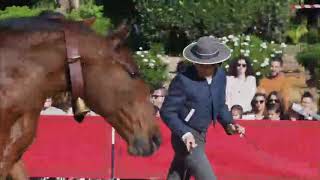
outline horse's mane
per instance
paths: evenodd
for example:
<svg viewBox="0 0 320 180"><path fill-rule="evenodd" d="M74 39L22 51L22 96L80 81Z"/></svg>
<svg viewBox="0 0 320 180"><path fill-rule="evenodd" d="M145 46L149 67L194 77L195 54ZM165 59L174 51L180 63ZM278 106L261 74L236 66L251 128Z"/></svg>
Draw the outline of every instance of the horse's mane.
<svg viewBox="0 0 320 180"><path fill-rule="evenodd" d="M71 23L76 21L67 20L63 14L55 12L47 11L43 11L43 12L38 15L40 16L29 17L11 18L3 20L0 20L0 31L22 31L27 32L32 31L30 32L49 31L59 31L63 30L64 24L65 23ZM93 32L90 28L86 26L81 23L73 23L78 26L80 32Z"/></svg>

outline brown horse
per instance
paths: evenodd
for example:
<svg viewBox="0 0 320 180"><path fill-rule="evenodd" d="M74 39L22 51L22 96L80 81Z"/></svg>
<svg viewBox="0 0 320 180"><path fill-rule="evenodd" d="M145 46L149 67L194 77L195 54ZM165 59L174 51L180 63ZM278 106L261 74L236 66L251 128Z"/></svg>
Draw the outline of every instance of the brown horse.
<svg viewBox="0 0 320 180"><path fill-rule="evenodd" d="M60 92L70 91L70 81L68 73L66 38L72 38L76 45L81 58L81 62L83 81L84 100L88 107L105 118L128 143L128 150L130 154L144 156L152 154L161 144L160 132L155 120L154 109L149 100L149 89L137 74L137 68L128 50L121 45L127 34L127 29L123 26L107 37L101 37L93 32L82 22L72 22L60 17L46 16L13 19L0 21L0 143L0 180L10 176L16 179L25 179L21 158L23 154L32 142L35 136L39 114L47 97L51 97Z"/></svg>

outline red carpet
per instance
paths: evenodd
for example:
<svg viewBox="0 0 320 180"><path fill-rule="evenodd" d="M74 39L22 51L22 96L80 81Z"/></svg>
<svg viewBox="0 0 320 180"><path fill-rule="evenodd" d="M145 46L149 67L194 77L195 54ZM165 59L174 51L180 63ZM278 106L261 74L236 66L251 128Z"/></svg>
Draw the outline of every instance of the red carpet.
<svg viewBox="0 0 320 180"><path fill-rule="evenodd" d="M286 180L305 179L316 180L320 179L320 146L318 138L320 137L320 122L314 122L300 121L296 122L282 121L277 122L264 120L266 121L238 121L247 128L247 134L245 138L241 138L238 136L226 136L220 126L210 128L207 140L207 154L212 163L215 172L220 180L278 180ZM43 116L40 120L38 131L38 136L31 148L24 156L25 163L31 176L84 177L89 177L93 178L102 177L109 178L111 165L111 129L100 117L86 117L84 124L78 124L69 116ZM116 141L116 177L133 179L157 177L164 180L173 155L169 139L170 135L168 129L159 121L162 127L163 143L159 151L149 158L137 158L128 156L124 142L118 137Z"/></svg>

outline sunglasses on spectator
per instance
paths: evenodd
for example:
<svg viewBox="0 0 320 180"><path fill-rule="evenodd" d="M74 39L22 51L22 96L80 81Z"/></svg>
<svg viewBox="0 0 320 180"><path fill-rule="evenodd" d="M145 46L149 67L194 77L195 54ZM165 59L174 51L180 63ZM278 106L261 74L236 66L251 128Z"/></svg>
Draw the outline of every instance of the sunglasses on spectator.
<svg viewBox="0 0 320 180"><path fill-rule="evenodd" d="M246 64L238 63L237 66L239 67L243 66L241 67L246 67L247 65Z"/></svg>
<svg viewBox="0 0 320 180"><path fill-rule="evenodd" d="M272 102L279 103L279 100L277 99L271 99L268 101Z"/></svg>
<svg viewBox="0 0 320 180"><path fill-rule="evenodd" d="M156 99L160 97L164 97L164 95L151 95L151 97Z"/></svg>
<svg viewBox="0 0 320 180"><path fill-rule="evenodd" d="M257 103L262 104L266 101L264 100L255 100L256 105Z"/></svg>

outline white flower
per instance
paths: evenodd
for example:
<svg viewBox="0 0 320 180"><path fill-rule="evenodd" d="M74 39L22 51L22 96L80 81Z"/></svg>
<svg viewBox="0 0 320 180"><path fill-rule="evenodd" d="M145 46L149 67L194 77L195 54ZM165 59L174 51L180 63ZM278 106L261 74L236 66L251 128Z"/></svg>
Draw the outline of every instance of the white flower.
<svg viewBox="0 0 320 180"><path fill-rule="evenodd" d="M229 35L228 37L229 39L233 39L234 37L234 35Z"/></svg>
<svg viewBox="0 0 320 180"><path fill-rule="evenodd" d="M269 64L266 62L262 62L264 63L260 64L260 67L265 67Z"/></svg>
<svg viewBox="0 0 320 180"><path fill-rule="evenodd" d="M234 42L234 46L239 46L239 44L236 40L236 42Z"/></svg>
<svg viewBox="0 0 320 180"><path fill-rule="evenodd" d="M141 55L141 51L137 51L136 53L137 55Z"/></svg>
<svg viewBox="0 0 320 180"><path fill-rule="evenodd" d="M259 72L256 72L256 75L259 76L261 75L261 72L257 71Z"/></svg>
<svg viewBox="0 0 320 180"><path fill-rule="evenodd" d="M149 63L149 67L153 68L155 65L154 63Z"/></svg>
<svg viewBox="0 0 320 180"><path fill-rule="evenodd" d="M252 40L251 39L251 38L248 34L246 37L245 35L245 40L248 41Z"/></svg>
<svg viewBox="0 0 320 180"><path fill-rule="evenodd" d="M275 51L276 54L281 54L282 52L280 49L279 51Z"/></svg>
<svg viewBox="0 0 320 180"><path fill-rule="evenodd" d="M247 46L250 44L248 42L244 42L240 44L243 44L241 45Z"/></svg>
<svg viewBox="0 0 320 180"><path fill-rule="evenodd" d="M284 43L281 43L280 47L284 48L288 46Z"/></svg>
<svg viewBox="0 0 320 180"><path fill-rule="evenodd" d="M270 57L275 57L275 55L273 54L271 54Z"/></svg>
<svg viewBox="0 0 320 180"><path fill-rule="evenodd" d="M161 58L163 56L159 54L155 55L159 58Z"/></svg>
<svg viewBox="0 0 320 180"><path fill-rule="evenodd" d="M244 53L245 51L246 50L240 49L240 53Z"/></svg>
<svg viewBox="0 0 320 180"><path fill-rule="evenodd" d="M229 68L229 67L228 63L226 66L225 64L225 68Z"/></svg>
<svg viewBox="0 0 320 180"><path fill-rule="evenodd" d="M143 61L144 62L148 62L148 59L144 58Z"/></svg>
<svg viewBox="0 0 320 180"><path fill-rule="evenodd" d="M141 47L139 47L139 50L143 50L143 48Z"/></svg>
<svg viewBox="0 0 320 180"><path fill-rule="evenodd" d="M221 41L223 42L221 43L225 44L230 41L227 39L225 39Z"/></svg>
<svg viewBox="0 0 320 180"><path fill-rule="evenodd" d="M149 52L147 51L143 51L143 53L147 54Z"/></svg>
<svg viewBox="0 0 320 180"><path fill-rule="evenodd" d="M274 44L274 41L271 41L271 44Z"/></svg>
<svg viewBox="0 0 320 180"><path fill-rule="evenodd" d="M140 57L145 57L145 55L141 54Z"/></svg>
<svg viewBox="0 0 320 180"><path fill-rule="evenodd" d="M232 49L230 49L231 54L234 50Z"/></svg>
<svg viewBox="0 0 320 180"><path fill-rule="evenodd" d="M255 59L252 61L255 63L259 62Z"/></svg>
<svg viewBox="0 0 320 180"><path fill-rule="evenodd" d="M249 53L244 53L245 58L246 57L249 57Z"/></svg>
<svg viewBox="0 0 320 180"><path fill-rule="evenodd" d="M260 44L260 47L266 49L267 48L267 44L264 42Z"/></svg>
<svg viewBox="0 0 320 180"><path fill-rule="evenodd" d="M235 42L239 41L239 38L237 37L235 37L231 39L233 40L231 41Z"/></svg>
<svg viewBox="0 0 320 180"><path fill-rule="evenodd" d="M269 62L270 59L269 58L265 58L264 61L265 62Z"/></svg>
<svg viewBox="0 0 320 180"><path fill-rule="evenodd" d="M151 59L150 62L155 63L157 62L153 59Z"/></svg>

